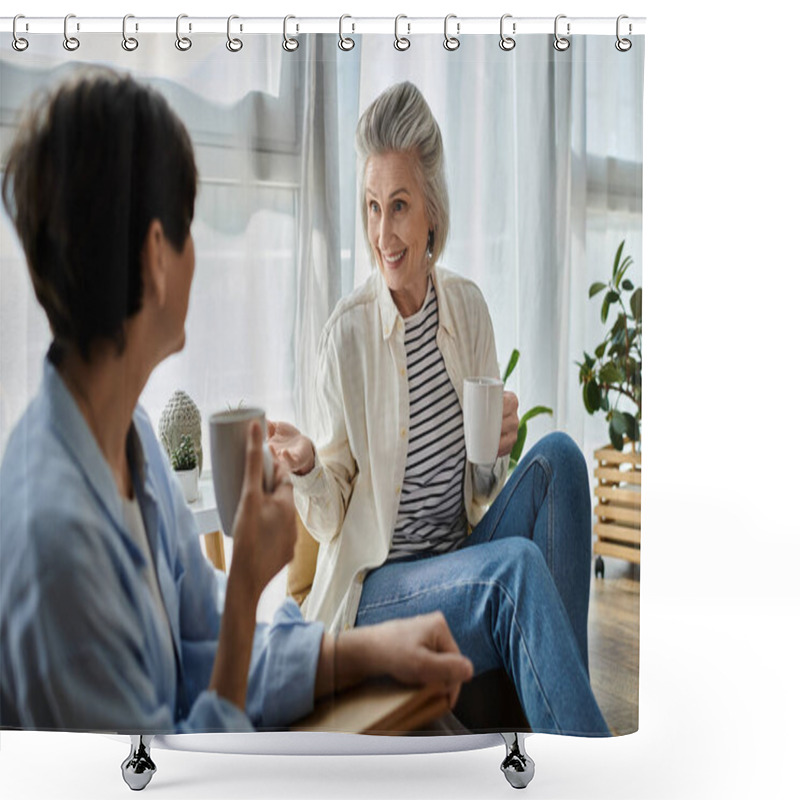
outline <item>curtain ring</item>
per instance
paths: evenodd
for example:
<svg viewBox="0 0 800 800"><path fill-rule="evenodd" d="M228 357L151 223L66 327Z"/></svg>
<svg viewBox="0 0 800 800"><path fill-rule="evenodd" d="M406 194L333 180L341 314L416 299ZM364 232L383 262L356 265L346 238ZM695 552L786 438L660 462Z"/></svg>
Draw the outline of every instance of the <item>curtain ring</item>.
<svg viewBox="0 0 800 800"><path fill-rule="evenodd" d="M231 36L231 21L240 18L236 15L230 15L227 21L227 38L226 47L231 52L237 52L241 50L243 46L242 40Z"/></svg>
<svg viewBox="0 0 800 800"><path fill-rule="evenodd" d="M559 19L567 19L566 15L560 14L555 17L554 30L554 40L553 45L556 50L560 52L566 51L570 46L570 40L559 35L558 28ZM570 35L570 23L567 21L567 35Z"/></svg>
<svg viewBox="0 0 800 800"><path fill-rule="evenodd" d="M501 49L507 52L513 50L516 44L515 39L511 36L507 36L504 32L504 24L506 19L512 18L512 14L503 14L500 20L500 40L499 45ZM516 33L516 28L515 23L512 23L512 33Z"/></svg>
<svg viewBox="0 0 800 800"><path fill-rule="evenodd" d="M457 22L456 28L457 36L450 36L448 32L448 23L450 19L457 19L456 14L449 14L445 17L444 24L444 40L443 45L445 49L451 52L457 50L460 46L460 40L458 37L458 33L460 33L460 23Z"/></svg>
<svg viewBox="0 0 800 800"><path fill-rule="evenodd" d="M287 27L289 20L297 18L291 15L287 15L284 19L283 32L283 49L288 52L292 52L298 49L299 45L299 41L295 38L288 36Z"/></svg>
<svg viewBox="0 0 800 800"><path fill-rule="evenodd" d="M399 36L399 23L400 19L407 19L406 15L400 14L395 19L395 38L394 47L399 51L405 51L409 49L411 44L408 38ZM408 32L410 35L410 24L407 23Z"/></svg>
<svg viewBox="0 0 800 800"><path fill-rule="evenodd" d="M121 45L124 50L131 52L137 49L139 45L137 38L127 36L127 23L128 19L136 18L132 14L128 14L123 17L122 30L122 36L123 36Z"/></svg>
<svg viewBox="0 0 800 800"><path fill-rule="evenodd" d="M189 50L192 46L192 41L189 37L180 35L180 23L182 19L188 18L188 14L179 14L176 19L176 38L175 45L177 49L183 52ZM191 23L189 28L191 32Z"/></svg>
<svg viewBox="0 0 800 800"><path fill-rule="evenodd" d="M621 38L620 31L620 24L623 19L629 19L627 15L621 15L617 18L616 27L616 38L617 40L615 44L616 49L621 52L626 52L631 49L632 43L630 39L625 38ZM629 34L631 33L632 27L629 22L628 29L629 27Z"/></svg>
<svg viewBox="0 0 800 800"><path fill-rule="evenodd" d="M338 45L341 50L345 51L349 51L353 49L355 45L354 39L348 37L344 37L343 32L343 23L345 19L353 19L349 14L345 14L340 17L339 24L339 40ZM352 31L354 31L354 24L351 23Z"/></svg>
<svg viewBox="0 0 800 800"><path fill-rule="evenodd" d="M19 14L13 17L12 32L13 36L12 45L13 49L18 52L22 52L28 48L29 44L28 40L17 35L17 21L20 19L25 19L24 15Z"/></svg>
<svg viewBox="0 0 800 800"><path fill-rule="evenodd" d="M75 37L69 36L68 31L68 23L69 19L75 18L76 15L70 13L65 16L64 21L64 37L63 46L67 51L74 52L80 45L80 41Z"/></svg>

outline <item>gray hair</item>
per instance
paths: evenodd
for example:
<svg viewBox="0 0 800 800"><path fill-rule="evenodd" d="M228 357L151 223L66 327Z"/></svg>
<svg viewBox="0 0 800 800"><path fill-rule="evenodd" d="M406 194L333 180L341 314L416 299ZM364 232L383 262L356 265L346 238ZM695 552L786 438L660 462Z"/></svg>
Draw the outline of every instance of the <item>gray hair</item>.
<svg viewBox="0 0 800 800"><path fill-rule="evenodd" d="M443 144L440 129L423 95L415 85L408 81L391 86L375 99L360 117L356 132L356 146L359 162L361 181L359 196L365 237L368 241L368 217L366 199L365 172L368 158L394 151L413 154L414 168L423 191L426 213L432 227L433 235L430 265L435 264L444 247L449 231L449 200L445 177ZM370 246L370 256L374 264L374 255Z"/></svg>

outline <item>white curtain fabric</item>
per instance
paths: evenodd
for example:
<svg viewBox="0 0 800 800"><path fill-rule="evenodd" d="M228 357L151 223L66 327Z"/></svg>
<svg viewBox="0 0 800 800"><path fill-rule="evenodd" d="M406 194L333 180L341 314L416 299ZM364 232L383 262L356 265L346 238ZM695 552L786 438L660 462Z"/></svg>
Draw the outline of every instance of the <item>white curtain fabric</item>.
<svg viewBox="0 0 800 800"><path fill-rule="evenodd" d="M537 403L552 406L555 417L535 419L528 442L556 427L569 432L588 450L606 440L604 424L584 412L575 361L600 342L599 303L587 300L590 282L607 279L616 247L623 237L635 262L633 281L641 281L641 164L643 45L619 54L608 37L574 37L567 53L555 53L550 36L524 37L510 54L499 50L496 36L465 37L458 52L445 52L440 37L414 37L409 52L396 52L388 36L362 36L352 52L340 52L336 36L301 36L297 53L284 53L280 36L248 36L241 52L231 55L215 37L197 37L190 52L177 52L172 35L146 35L135 53L121 51L118 35L84 37L79 52L66 55L59 36L39 36L25 55L4 47L0 53L0 144L4 153L13 137L18 111L38 88L57 82L80 62L101 63L130 72L160 89L186 123L195 145L201 179L194 227L197 263L187 325L187 348L157 368L141 399L155 423L173 390L182 389L196 400L205 421L214 410L243 402L265 405L270 416L306 424L319 332L337 300L362 281L371 268L361 228L353 136L359 114L386 87L400 80L414 80L425 95L443 131L451 202L451 234L441 264L475 280L488 300L502 368L515 346L522 356L511 384L524 409ZM50 334L33 294L15 234L4 212L0 224L0 449L37 387Z"/></svg>

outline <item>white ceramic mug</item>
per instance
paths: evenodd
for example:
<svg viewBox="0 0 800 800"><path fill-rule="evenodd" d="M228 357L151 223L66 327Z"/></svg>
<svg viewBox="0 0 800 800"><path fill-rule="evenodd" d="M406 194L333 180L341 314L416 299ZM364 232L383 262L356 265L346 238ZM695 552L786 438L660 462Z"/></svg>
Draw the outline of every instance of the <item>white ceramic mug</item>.
<svg viewBox="0 0 800 800"><path fill-rule="evenodd" d="M257 407L248 407L214 413L209 420L209 426L213 482L218 513L223 531L227 536L233 536L233 523L240 498L244 479L248 432L252 421L257 420L260 424L265 437L266 435L266 415L265 410ZM274 470L271 450L265 440L262 449L263 459L264 487L266 491L271 492L273 488Z"/></svg>
<svg viewBox="0 0 800 800"><path fill-rule="evenodd" d="M463 394L463 416L467 459L472 463L483 465L493 464L497 458L499 447L502 424L504 384L501 380L489 377L469 377L464 379Z"/></svg>

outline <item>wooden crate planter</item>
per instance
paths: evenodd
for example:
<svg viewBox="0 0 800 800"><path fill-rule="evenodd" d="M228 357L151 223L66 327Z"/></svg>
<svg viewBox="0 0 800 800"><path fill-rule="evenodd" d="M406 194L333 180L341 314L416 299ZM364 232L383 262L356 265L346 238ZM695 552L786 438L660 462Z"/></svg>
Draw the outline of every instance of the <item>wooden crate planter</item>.
<svg viewBox="0 0 800 800"><path fill-rule="evenodd" d="M593 551L596 557L595 575L604 575L603 555L623 559L636 564L640 564L641 522L641 453L634 450L632 443L627 442L622 452L609 445L595 451L596 467L593 473L599 483L594 490L596 501L595 509L596 523L594 527L595 540Z"/></svg>

